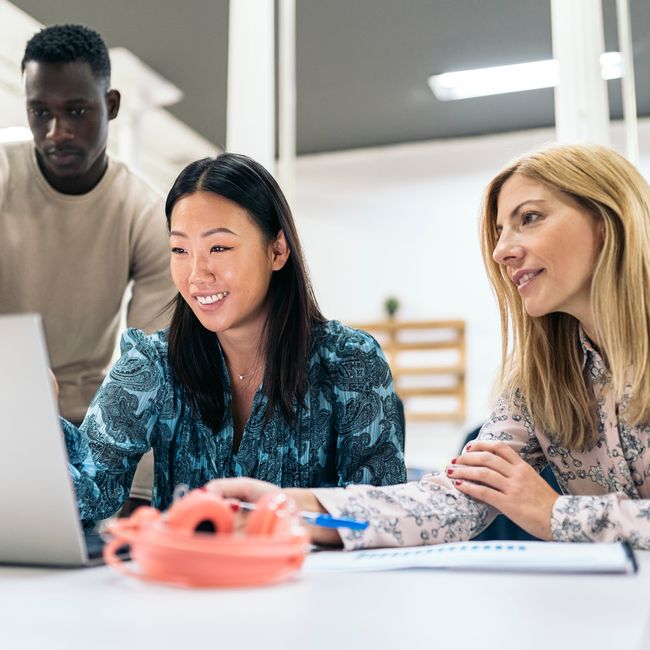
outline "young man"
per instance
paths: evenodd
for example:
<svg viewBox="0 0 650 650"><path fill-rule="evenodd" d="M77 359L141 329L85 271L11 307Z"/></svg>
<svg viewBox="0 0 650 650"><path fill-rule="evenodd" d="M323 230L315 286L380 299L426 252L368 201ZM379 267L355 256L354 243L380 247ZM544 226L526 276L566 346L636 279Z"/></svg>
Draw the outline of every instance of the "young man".
<svg viewBox="0 0 650 650"><path fill-rule="evenodd" d="M106 45L99 34L80 25L62 25L45 28L28 41L22 64L28 119L34 142L0 145L0 313L37 312L42 314L53 369L59 385L59 404L62 415L73 422L80 422L106 371L116 342L122 302L128 284L132 282L132 296L127 308L127 325L153 331L168 324L162 309L175 294L169 271L169 251L162 200L156 192L121 163L110 159L106 152L108 122L118 116L120 92L110 89L110 63ZM147 489L134 491L134 495L147 499ZM145 485L150 480L138 473Z"/></svg>

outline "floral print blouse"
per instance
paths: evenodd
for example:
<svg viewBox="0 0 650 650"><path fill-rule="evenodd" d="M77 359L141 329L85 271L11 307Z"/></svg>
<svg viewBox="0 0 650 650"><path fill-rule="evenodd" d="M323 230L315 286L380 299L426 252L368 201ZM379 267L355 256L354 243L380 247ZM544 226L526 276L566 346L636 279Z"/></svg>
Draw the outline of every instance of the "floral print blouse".
<svg viewBox="0 0 650 650"><path fill-rule="evenodd" d="M584 452L572 451L557 444L550 433L537 429L521 397L501 398L479 434L479 439L505 441L538 471L549 464L563 492L554 505L551 524L553 540L565 542L606 542L627 540L638 549L650 549L650 425L644 424L632 427L619 418L606 366L600 354L581 331L580 342L583 353L583 373L588 386L593 393L598 425L598 437L594 447ZM370 521L370 526L363 532L341 530L346 549L369 547L430 544L468 540L481 532L498 513L495 509L460 493L445 475L436 471L418 482L383 488L356 486L333 490L313 490L327 510L338 516L350 516Z"/></svg>
<svg viewBox="0 0 650 650"><path fill-rule="evenodd" d="M401 414L390 371L378 343L367 333L347 327L336 321L330 321L316 327L308 371L308 387L303 404L297 407L297 420L291 424L278 414L264 422L266 399L261 386L254 397L250 418L246 424L238 451L234 454L230 383L224 368L226 415L221 430L215 433L193 414L170 370L166 329L149 336L136 329L126 330L121 341L122 355L110 371L91 404L80 428L62 419L81 520L95 521L115 513L126 499L138 461L152 447L154 451L154 475L153 506L163 510L170 505L177 484L197 488L213 478L247 476L273 482L284 487L344 486L350 483L367 483L379 486L403 482L406 477L403 453L404 437Z"/></svg>

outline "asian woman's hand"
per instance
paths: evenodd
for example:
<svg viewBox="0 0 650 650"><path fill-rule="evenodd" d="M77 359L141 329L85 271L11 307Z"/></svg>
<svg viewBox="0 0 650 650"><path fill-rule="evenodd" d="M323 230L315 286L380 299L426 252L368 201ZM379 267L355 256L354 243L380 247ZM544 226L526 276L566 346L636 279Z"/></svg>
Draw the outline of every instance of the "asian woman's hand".
<svg viewBox="0 0 650 650"><path fill-rule="evenodd" d="M276 485L255 479L242 477L238 478L215 479L207 483L205 489L226 499L235 499L253 504L265 495L282 492L294 499L299 510L313 512L327 512L309 489L299 488L291 488L281 489ZM336 529L329 529L313 526L307 526L314 544L341 546L341 539Z"/></svg>
<svg viewBox="0 0 650 650"><path fill-rule="evenodd" d="M448 476L460 492L494 507L532 535L544 540L552 540L551 525L551 518L553 506L559 495L540 477L538 473L507 444L500 441L473 441L460 456L454 459L447 469Z"/></svg>

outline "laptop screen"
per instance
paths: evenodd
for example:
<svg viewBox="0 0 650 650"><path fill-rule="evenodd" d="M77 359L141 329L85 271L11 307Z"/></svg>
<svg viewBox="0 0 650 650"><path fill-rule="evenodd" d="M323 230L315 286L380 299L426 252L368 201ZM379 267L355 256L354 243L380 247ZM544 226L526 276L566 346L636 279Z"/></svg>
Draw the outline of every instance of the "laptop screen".
<svg viewBox="0 0 650 650"><path fill-rule="evenodd" d="M0 316L0 461L0 562L5 563L77 566L86 563L87 555L79 520L74 491L69 474L66 448L58 417L58 411L49 369L49 364L40 315L34 314Z"/></svg>

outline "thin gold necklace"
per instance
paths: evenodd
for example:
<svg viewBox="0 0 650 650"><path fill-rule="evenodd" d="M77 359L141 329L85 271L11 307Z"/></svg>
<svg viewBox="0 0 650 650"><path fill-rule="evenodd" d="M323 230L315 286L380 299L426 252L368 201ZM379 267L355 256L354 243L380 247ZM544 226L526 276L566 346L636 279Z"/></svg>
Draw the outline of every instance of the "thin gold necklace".
<svg viewBox="0 0 650 650"><path fill-rule="evenodd" d="M235 370L232 365L228 362L227 363L227 364L231 371L235 373L235 375L240 379L238 380L243 380L254 375L260 368L260 364L258 364L252 372L246 374L242 374Z"/></svg>

